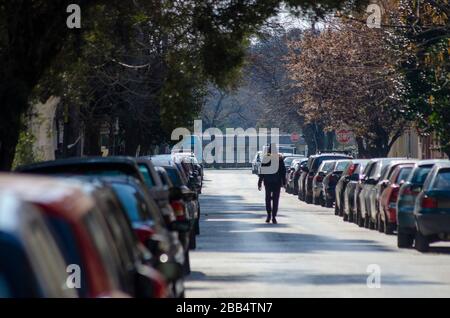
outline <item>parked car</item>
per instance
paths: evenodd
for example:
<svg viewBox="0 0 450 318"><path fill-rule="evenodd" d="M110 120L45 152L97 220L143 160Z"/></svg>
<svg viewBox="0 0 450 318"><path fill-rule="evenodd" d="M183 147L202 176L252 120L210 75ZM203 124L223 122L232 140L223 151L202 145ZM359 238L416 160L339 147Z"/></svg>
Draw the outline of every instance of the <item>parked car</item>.
<svg viewBox="0 0 450 318"><path fill-rule="evenodd" d="M346 155L335 153L325 153L327 154L322 154L310 157L308 161L308 165L305 169L306 174L305 178L304 197L306 203L312 203L313 197L313 180L319 168L323 161L328 160L351 159L353 158Z"/></svg>
<svg viewBox="0 0 450 318"><path fill-rule="evenodd" d="M377 185L380 181L383 168L391 162L401 160L406 158L374 158L376 159L371 159L366 168L368 170L364 172L365 176L360 185L360 189L358 189L357 204L357 220L359 225L368 228L375 229L376 227L375 211L372 219L371 207L376 204L371 202L377 200Z"/></svg>
<svg viewBox="0 0 450 318"><path fill-rule="evenodd" d="M337 211L335 209L335 213L340 214L340 210L344 211L343 212L343 217L344 221L356 222L356 202L355 197L356 199L358 185L359 185L364 177L364 171L369 160L354 160L352 165L347 170L346 174L342 178L345 185L341 186L345 189L343 196L343 202L340 198L340 203L335 202L338 206ZM336 194L338 197L338 190L336 190Z"/></svg>
<svg viewBox="0 0 450 318"><path fill-rule="evenodd" d="M409 175L413 169L414 165L412 162L408 164L404 164L394 165L395 167L388 180L385 185L386 188L383 191L380 197L379 201L380 209L379 207L378 226L378 230L387 234L392 234L397 228L397 214L396 210L397 206L397 201L400 188L407 179Z"/></svg>
<svg viewBox="0 0 450 318"><path fill-rule="evenodd" d="M93 198L85 194L81 185L75 179L69 182L57 179L41 177L34 177L14 175L1 175L0 180L0 190L10 192L22 200L39 208L38 210L45 219L55 236L55 240L63 255L66 264L75 264L79 266L81 275L81 283L78 292L81 297L131 297L130 286L125 283L126 279L123 279L119 257L115 248L113 239L104 221L99 215Z"/></svg>
<svg viewBox="0 0 450 318"><path fill-rule="evenodd" d="M260 168L261 167L262 151L258 151L255 155L253 160L252 161L252 174L259 174Z"/></svg>
<svg viewBox="0 0 450 318"><path fill-rule="evenodd" d="M416 227L415 246L418 251L423 252L428 251L430 243L441 241L448 241L450 238L450 163L436 163L424 183L423 188L416 200L414 214L416 221Z"/></svg>
<svg viewBox="0 0 450 318"><path fill-rule="evenodd" d="M141 298L164 298L171 295L167 289L165 278L157 271L151 267L155 262L156 258L144 246L138 239L129 220L127 213L109 183L96 177L80 177L79 180L83 181L83 188L84 192L95 200L96 209L99 213L99 217L103 217L105 223L109 229L114 243L110 245L116 248L121 264L121 276L123 281L123 285L129 286L129 291L134 297ZM163 274L174 271L169 262L158 268Z"/></svg>
<svg viewBox="0 0 450 318"><path fill-rule="evenodd" d="M323 200L322 202L324 206L330 208L334 205L336 198L336 186L342 174L351 164L351 160L338 160L335 164L332 171L328 172L324 178L322 183L323 191Z"/></svg>
<svg viewBox="0 0 450 318"><path fill-rule="evenodd" d="M368 210L369 218L369 228L376 229L380 231L384 231L384 228L380 227L380 211L381 213L380 199L383 192L390 184L389 180L397 167L402 164L408 164L412 166L417 161L413 159L405 160L399 160L395 159L386 163L381 170L380 176L377 183L370 193L368 198L369 202Z"/></svg>
<svg viewBox="0 0 450 318"><path fill-rule="evenodd" d="M331 160L327 160L322 162L317 171L312 181L313 195L312 203L316 205L324 205L323 180L327 175L329 173L332 171L336 163L336 161Z"/></svg>
<svg viewBox="0 0 450 318"><path fill-rule="evenodd" d="M399 196L396 209L397 215L397 242L399 248L405 248L412 247L414 242L414 238L416 234L416 223L414 215L414 210L416 199L422 190L423 185L429 173L435 164L440 163L448 163L448 160L424 160L416 163L411 173L405 183L401 187L399 191Z"/></svg>
<svg viewBox="0 0 450 318"><path fill-rule="evenodd" d="M188 246L190 241L185 241L186 237L185 233L190 231L190 224L185 221L177 220L176 216L169 199L170 191L168 186L164 185L150 158L137 158L138 165L146 181L146 184L152 197L158 205L164 219L166 227L171 233L173 235L177 234L185 248L186 255L189 251Z"/></svg>
<svg viewBox="0 0 450 318"><path fill-rule="evenodd" d="M286 181L287 192L296 195L298 195L298 180L302 171L301 169L307 162L307 160L298 159L294 159L292 162L292 166L289 170L287 182Z"/></svg>
<svg viewBox="0 0 450 318"><path fill-rule="evenodd" d="M163 218L158 211L156 203L148 196L143 184L134 178L130 177L122 177L118 178L106 178L102 179L111 186L123 207L136 233L140 240L150 251L155 257L155 263L152 265L162 273L168 282L175 298L183 298L185 293L183 269L186 265L185 252L181 243L177 235L173 235L166 229ZM167 269L167 263L173 265Z"/></svg>
<svg viewBox="0 0 450 318"><path fill-rule="evenodd" d="M200 206L197 193L188 188L187 181L181 172L176 166L171 165L169 166L162 166L165 170L171 181L173 185L181 191L181 195L186 205L189 212L189 218L194 231L191 231L189 245L191 249L196 249L196 234L198 234L200 230L199 218L200 214Z"/></svg>
<svg viewBox="0 0 450 318"><path fill-rule="evenodd" d="M335 187L335 215L344 216L344 221L348 221L348 214L344 214L345 206L345 192L347 185L351 182L351 178L356 171L360 165L365 160L351 160L344 170L343 170L339 179Z"/></svg>
<svg viewBox="0 0 450 318"><path fill-rule="evenodd" d="M167 173L165 169L161 167L155 167L155 168L159 175L161 180L165 186L169 188L169 200L172 208L175 214L176 220L180 222L187 222L189 226L187 231L183 232L179 232L179 236L185 250L189 251L190 242L190 238L192 234L195 230L190 218L189 212L183 198L182 190L174 186ZM189 252L186 252L185 256L186 260L184 269L187 276L190 272L190 257Z"/></svg>
<svg viewBox="0 0 450 318"><path fill-rule="evenodd" d="M39 208L23 201L11 193L1 192L0 197L0 298L73 298L78 297L77 290L68 288L66 283L68 276L66 271L68 266L57 243L47 224L41 215Z"/></svg>

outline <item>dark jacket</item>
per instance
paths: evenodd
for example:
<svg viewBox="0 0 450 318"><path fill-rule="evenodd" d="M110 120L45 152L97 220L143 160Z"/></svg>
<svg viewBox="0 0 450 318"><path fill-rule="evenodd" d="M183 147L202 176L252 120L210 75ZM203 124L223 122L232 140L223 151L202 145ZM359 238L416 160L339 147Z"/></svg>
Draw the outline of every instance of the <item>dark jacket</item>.
<svg viewBox="0 0 450 318"><path fill-rule="evenodd" d="M279 187L284 186L286 181L285 178L286 174L286 170L283 159L280 155L279 160L279 165L277 173L271 174L259 174L258 187L261 187L263 182L265 187L269 186L270 187Z"/></svg>

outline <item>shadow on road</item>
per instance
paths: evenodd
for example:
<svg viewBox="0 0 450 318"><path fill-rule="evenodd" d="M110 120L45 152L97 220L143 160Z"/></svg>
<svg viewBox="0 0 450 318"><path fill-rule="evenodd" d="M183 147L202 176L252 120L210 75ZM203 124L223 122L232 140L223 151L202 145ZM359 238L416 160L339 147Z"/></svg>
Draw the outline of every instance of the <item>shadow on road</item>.
<svg viewBox="0 0 450 318"><path fill-rule="evenodd" d="M233 283L240 282L244 283L253 281L258 282L277 284L300 285L360 285L367 286L367 274L320 274L304 272L295 272L283 273L275 269L271 271L260 272L259 274L238 274L216 275L208 275L202 272L192 272L189 278L190 282L210 282ZM405 276L399 275L382 275L381 280L381 285L398 286L429 285L444 285L440 282L427 281L411 279Z"/></svg>

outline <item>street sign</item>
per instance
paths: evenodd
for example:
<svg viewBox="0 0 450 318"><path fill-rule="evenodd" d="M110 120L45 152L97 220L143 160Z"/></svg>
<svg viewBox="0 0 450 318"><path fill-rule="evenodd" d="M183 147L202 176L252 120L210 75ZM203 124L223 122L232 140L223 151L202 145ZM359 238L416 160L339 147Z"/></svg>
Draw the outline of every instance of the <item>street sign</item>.
<svg viewBox="0 0 450 318"><path fill-rule="evenodd" d="M353 135L353 134L351 130L343 129L339 129L341 130L336 131L336 138L339 143L345 145L350 143L352 139Z"/></svg>
<svg viewBox="0 0 450 318"><path fill-rule="evenodd" d="M291 134L291 140L294 144L295 143L299 142L301 137L300 136L298 133L295 132Z"/></svg>

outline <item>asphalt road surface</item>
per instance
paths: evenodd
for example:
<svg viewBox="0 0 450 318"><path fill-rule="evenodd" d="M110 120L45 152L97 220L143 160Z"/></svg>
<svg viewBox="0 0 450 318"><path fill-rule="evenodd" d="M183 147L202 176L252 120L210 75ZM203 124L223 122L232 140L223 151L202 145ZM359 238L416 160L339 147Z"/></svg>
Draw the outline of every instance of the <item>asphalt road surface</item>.
<svg viewBox="0 0 450 318"><path fill-rule="evenodd" d="M296 197L283 192L280 200L279 225L265 224L264 192L257 192L257 177L247 170L208 170L205 174L204 192L201 196L202 222L197 251L191 253L192 274L187 283L187 297L245 297L427 297L450 297L450 245L446 243L432 245L431 253L422 254L414 250L399 250L396 246L396 237L360 228L353 224L345 223L333 214L333 210L306 204L300 201Z"/></svg>

